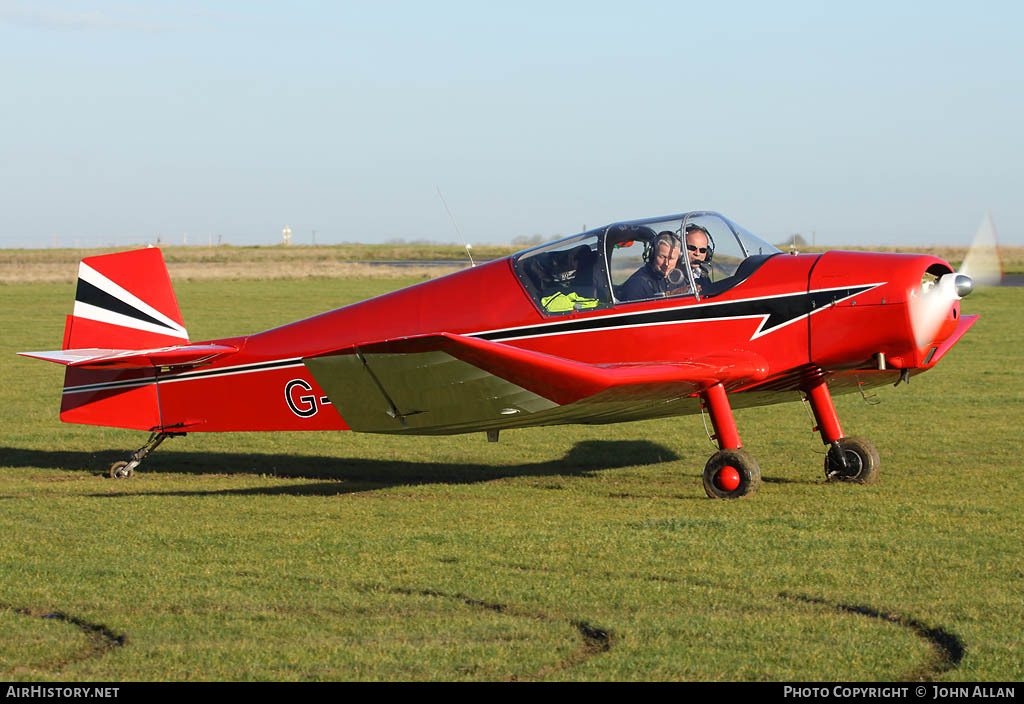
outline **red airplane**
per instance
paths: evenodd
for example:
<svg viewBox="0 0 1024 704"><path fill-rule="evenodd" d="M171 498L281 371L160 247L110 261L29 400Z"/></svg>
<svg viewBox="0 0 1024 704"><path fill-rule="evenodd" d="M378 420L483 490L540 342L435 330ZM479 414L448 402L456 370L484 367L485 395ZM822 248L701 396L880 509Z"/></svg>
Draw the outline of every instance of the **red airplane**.
<svg viewBox="0 0 1024 704"><path fill-rule="evenodd" d="M60 417L63 421L152 431L148 443L111 468L111 477L126 478L164 438L191 432L279 430L350 430L362 432L437 435L484 431L495 442L501 429L571 423L600 424L708 412L719 449L704 466L703 486L710 497L731 498L756 493L762 480L759 465L743 448L731 409L807 399L827 450L825 468L827 479L867 483L877 478L880 455L869 442L844 435L831 396L903 381L936 365L979 316L961 316L959 300L973 289L972 279L935 256L832 251L821 254L786 254L717 213L700 211L601 227L404 289L256 334L191 344L160 251L154 248L86 258L81 261L73 314L68 316L61 351L20 353L66 365Z"/></svg>

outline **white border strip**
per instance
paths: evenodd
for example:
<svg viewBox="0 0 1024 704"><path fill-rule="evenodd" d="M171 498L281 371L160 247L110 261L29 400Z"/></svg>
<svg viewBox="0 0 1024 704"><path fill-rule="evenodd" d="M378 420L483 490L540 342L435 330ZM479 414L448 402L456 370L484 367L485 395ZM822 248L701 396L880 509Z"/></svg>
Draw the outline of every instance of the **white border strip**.
<svg viewBox="0 0 1024 704"><path fill-rule="evenodd" d="M211 378L292 368L304 365L301 358L290 358L228 367L218 370L195 370L179 374L172 377L159 377L155 376L142 379L113 381L69 387L63 388L63 394L81 393L95 391L119 389L125 389L159 383L164 384L191 380L198 375L204 378ZM253 369L253 367L263 367L267 365L274 365L264 368Z"/></svg>

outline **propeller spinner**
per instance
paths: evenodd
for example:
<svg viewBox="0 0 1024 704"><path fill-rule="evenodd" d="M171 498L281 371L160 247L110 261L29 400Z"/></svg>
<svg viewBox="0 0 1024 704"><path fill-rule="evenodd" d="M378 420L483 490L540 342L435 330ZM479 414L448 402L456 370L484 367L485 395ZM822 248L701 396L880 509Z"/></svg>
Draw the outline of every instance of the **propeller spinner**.
<svg viewBox="0 0 1024 704"><path fill-rule="evenodd" d="M995 228L990 215L986 213L958 272L947 273L935 279L935 275L926 273L919 292L912 293L910 310L916 345L920 348L932 344L946 321L959 314L954 304L974 291L975 285L998 285L1003 277Z"/></svg>

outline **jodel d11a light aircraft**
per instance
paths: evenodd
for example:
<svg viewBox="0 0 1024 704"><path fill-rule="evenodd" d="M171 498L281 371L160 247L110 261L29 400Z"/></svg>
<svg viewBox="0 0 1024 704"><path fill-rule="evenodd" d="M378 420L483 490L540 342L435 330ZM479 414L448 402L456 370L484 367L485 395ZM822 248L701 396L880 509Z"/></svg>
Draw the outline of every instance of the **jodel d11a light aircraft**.
<svg viewBox="0 0 1024 704"><path fill-rule="evenodd" d="M704 211L612 224L287 325L251 335L190 343L160 250L152 248L86 258L81 261L73 313L67 319L61 351L21 353L66 365L60 417L62 421L151 431L150 441L110 469L112 477L129 478L148 453L167 437L192 432L327 430L433 435L483 431L493 441L503 429L571 423L601 424L708 412L719 449L704 466L703 485L709 497L732 498L756 493L762 481L758 463L742 446L732 409L807 399L826 450L825 473L829 479L866 483L878 476L880 455L869 442L844 435L831 396L896 383L934 367L978 318L960 315L959 300L973 289L972 279L935 256L834 251L790 256L717 213ZM630 281L646 276L655 283L640 292ZM682 249L678 261L664 249Z"/></svg>

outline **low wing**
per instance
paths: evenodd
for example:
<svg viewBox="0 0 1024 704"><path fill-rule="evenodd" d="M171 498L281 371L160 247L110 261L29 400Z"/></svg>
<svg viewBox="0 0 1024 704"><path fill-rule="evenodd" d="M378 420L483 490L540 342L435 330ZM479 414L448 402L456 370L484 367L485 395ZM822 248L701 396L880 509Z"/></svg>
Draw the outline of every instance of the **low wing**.
<svg viewBox="0 0 1024 704"><path fill-rule="evenodd" d="M71 367L115 369L141 369L148 368L198 366L236 352L237 348L233 346L210 344L190 344L184 345L141 350L105 349L67 349L63 350L17 353L22 356L49 361Z"/></svg>
<svg viewBox="0 0 1024 704"><path fill-rule="evenodd" d="M378 432L450 433L474 430L572 422L601 423L677 414L672 404L694 404L693 396L720 381L730 387L764 379L768 366L759 356L739 350L699 359L647 364L589 364L473 337L442 333L358 345L302 360L353 431Z"/></svg>

